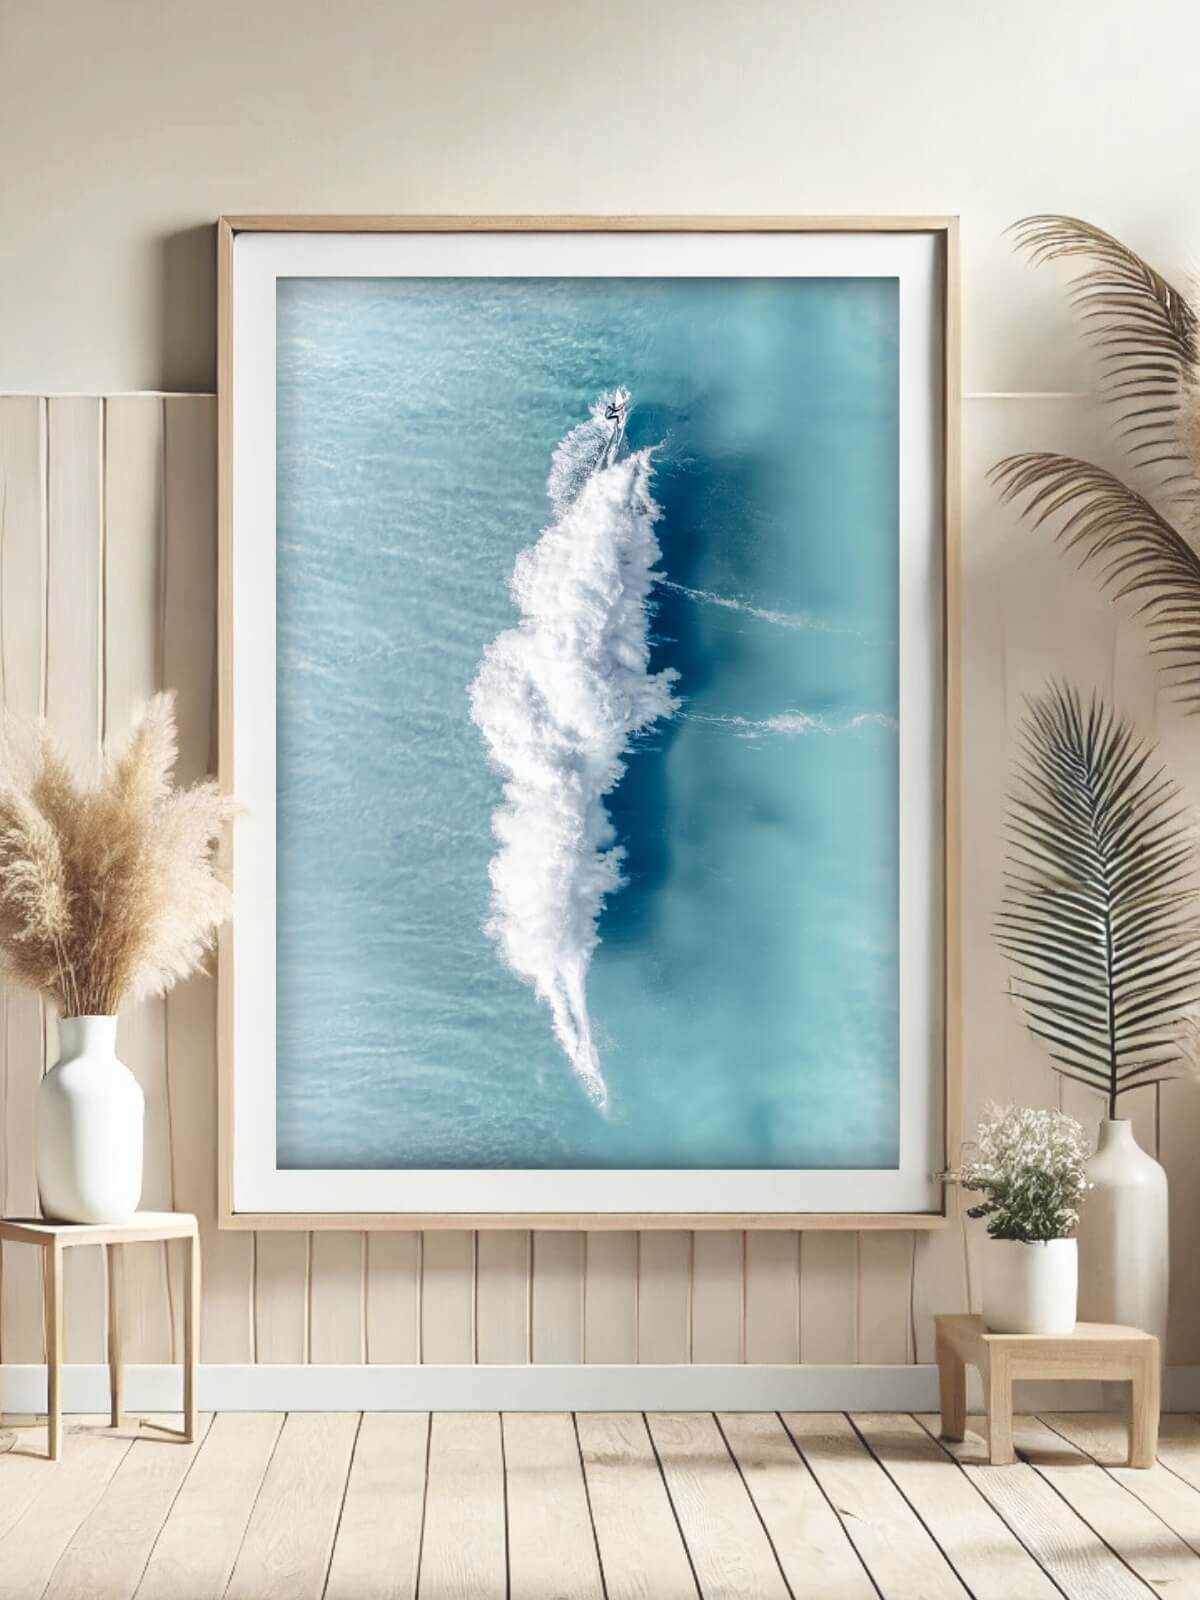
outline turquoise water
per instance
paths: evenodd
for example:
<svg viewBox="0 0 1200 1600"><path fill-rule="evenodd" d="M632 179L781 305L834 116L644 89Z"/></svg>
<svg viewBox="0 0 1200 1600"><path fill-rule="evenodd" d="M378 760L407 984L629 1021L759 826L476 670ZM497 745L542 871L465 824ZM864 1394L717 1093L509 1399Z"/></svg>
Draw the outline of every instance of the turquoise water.
<svg viewBox="0 0 1200 1600"><path fill-rule="evenodd" d="M895 280L405 280L283 279L278 294L278 1161L282 1167L890 1167L897 1159L897 290ZM565 679L543 650L568 650L570 672L607 704L616 661L634 687L669 668L678 709L651 716L624 741L617 785L585 815L624 849L623 885L602 895L595 920L576 891L605 851L573 827L579 774L597 771L599 734L563 747L541 738L538 695L516 684L508 735L541 763L517 810L524 861L559 860L554 825L573 848L509 919L510 947L484 927L496 914L489 874L506 775L491 763L468 697L491 645L521 620L510 582L518 554L557 527L538 547L543 569L581 549L630 573L631 551L656 538L662 554L644 606L627 590L619 628L600 618L601 655L543 629L529 646L551 686ZM579 970L604 1103L570 1057L544 994L516 975L505 952L536 932L533 969ZM559 445L580 455L579 498L551 506L546 481ZM633 396L621 425L588 421L594 402L622 384ZM595 624L593 587L571 588L583 631ZM645 503L625 499L637 462L644 461ZM483 721L506 727L505 701L492 693Z"/></svg>

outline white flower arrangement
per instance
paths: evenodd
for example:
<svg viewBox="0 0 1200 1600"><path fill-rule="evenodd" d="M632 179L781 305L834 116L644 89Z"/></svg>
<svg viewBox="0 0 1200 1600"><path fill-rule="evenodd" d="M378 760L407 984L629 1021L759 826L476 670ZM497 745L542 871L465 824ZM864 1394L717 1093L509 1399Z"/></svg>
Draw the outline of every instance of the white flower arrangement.
<svg viewBox="0 0 1200 1600"><path fill-rule="evenodd" d="M969 1209L968 1216L988 1218L988 1234L995 1239L1035 1242L1069 1237L1079 1221L1079 1206L1089 1186L1087 1176L1088 1142L1082 1126L1076 1119L1057 1111L998 1105L988 1102L975 1141L965 1146L962 1167L951 1176L969 1190L982 1192L986 1199Z"/></svg>

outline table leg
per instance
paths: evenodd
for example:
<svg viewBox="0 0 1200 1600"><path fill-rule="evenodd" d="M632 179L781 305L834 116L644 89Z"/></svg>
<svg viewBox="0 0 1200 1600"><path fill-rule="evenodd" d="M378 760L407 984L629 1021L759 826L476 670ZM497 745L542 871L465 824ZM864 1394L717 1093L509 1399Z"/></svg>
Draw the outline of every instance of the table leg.
<svg viewBox="0 0 1200 1600"><path fill-rule="evenodd" d="M200 1244L198 1234L193 1234L185 1244L183 1328L184 1334L184 1430L186 1439L193 1443L198 1435L197 1396L201 1282Z"/></svg>
<svg viewBox="0 0 1200 1600"><path fill-rule="evenodd" d="M1010 1464L1015 1461L1013 1438L1013 1386L1008 1361L993 1350L990 1354L987 1371L984 1375L988 1426L989 1462L994 1465Z"/></svg>
<svg viewBox="0 0 1200 1600"><path fill-rule="evenodd" d="M62 1249L55 1240L44 1249L44 1300L48 1406L47 1433L49 1458L56 1461L61 1453L62 1435L63 1297L63 1260Z"/></svg>
<svg viewBox="0 0 1200 1600"><path fill-rule="evenodd" d="M1137 1468L1149 1468L1155 1465L1161 1402L1161 1373L1158 1342L1156 1340L1145 1357L1140 1361L1129 1387L1129 1466Z"/></svg>
<svg viewBox="0 0 1200 1600"><path fill-rule="evenodd" d="M936 1358L938 1367L941 1417L941 1438L954 1442L962 1441L965 1434L966 1404L966 1381L965 1366L957 1349L939 1333L936 1342Z"/></svg>
<svg viewBox="0 0 1200 1600"><path fill-rule="evenodd" d="M108 1306L108 1353L110 1380L111 1426L116 1429L122 1426L124 1418L124 1363L122 1358L119 1304L120 1245L110 1244L106 1246Z"/></svg>

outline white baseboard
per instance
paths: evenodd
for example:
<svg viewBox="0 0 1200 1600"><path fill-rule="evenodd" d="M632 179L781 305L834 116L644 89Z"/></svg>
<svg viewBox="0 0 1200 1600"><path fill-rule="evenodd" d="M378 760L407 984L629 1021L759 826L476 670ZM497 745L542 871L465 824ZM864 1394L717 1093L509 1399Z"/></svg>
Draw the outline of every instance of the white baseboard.
<svg viewBox="0 0 1200 1600"><path fill-rule="evenodd" d="M939 1401L935 1366L601 1365L242 1365L202 1365L198 1401L205 1410L777 1410L934 1411ZM126 1369L127 1406L133 1411L173 1411L182 1408L180 1368L142 1364ZM29 1414L46 1410L46 1377L43 1365L0 1365L0 1413ZM64 1410L98 1414L108 1408L108 1367L97 1365L67 1365L64 1374ZM1200 1410L1200 1365L1168 1369L1165 1388L1167 1410ZM1035 1402L1048 1409L1101 1409L1097 1386L1060 1386Z"/></svg>

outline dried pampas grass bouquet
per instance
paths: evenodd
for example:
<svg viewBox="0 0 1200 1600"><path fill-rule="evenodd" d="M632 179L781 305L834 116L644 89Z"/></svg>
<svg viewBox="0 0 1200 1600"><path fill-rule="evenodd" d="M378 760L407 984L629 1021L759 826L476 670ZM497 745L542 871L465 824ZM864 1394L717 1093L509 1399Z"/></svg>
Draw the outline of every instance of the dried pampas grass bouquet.
<svg viewBox="0 0 1200 1600"><path fill-rule="evenodd" d="M0 971L11 981L41 993L64 1017L113 1016L124 998L162 994L201 965L230 909L230 892L216 871L216 848L234 807L210 779L180 790L172 782L177 750L173 695L159 693L142 708L125 740L106 749L100 780L89 786L78 781L58 740L44 723L10 719L0 743Z"/></svg>

